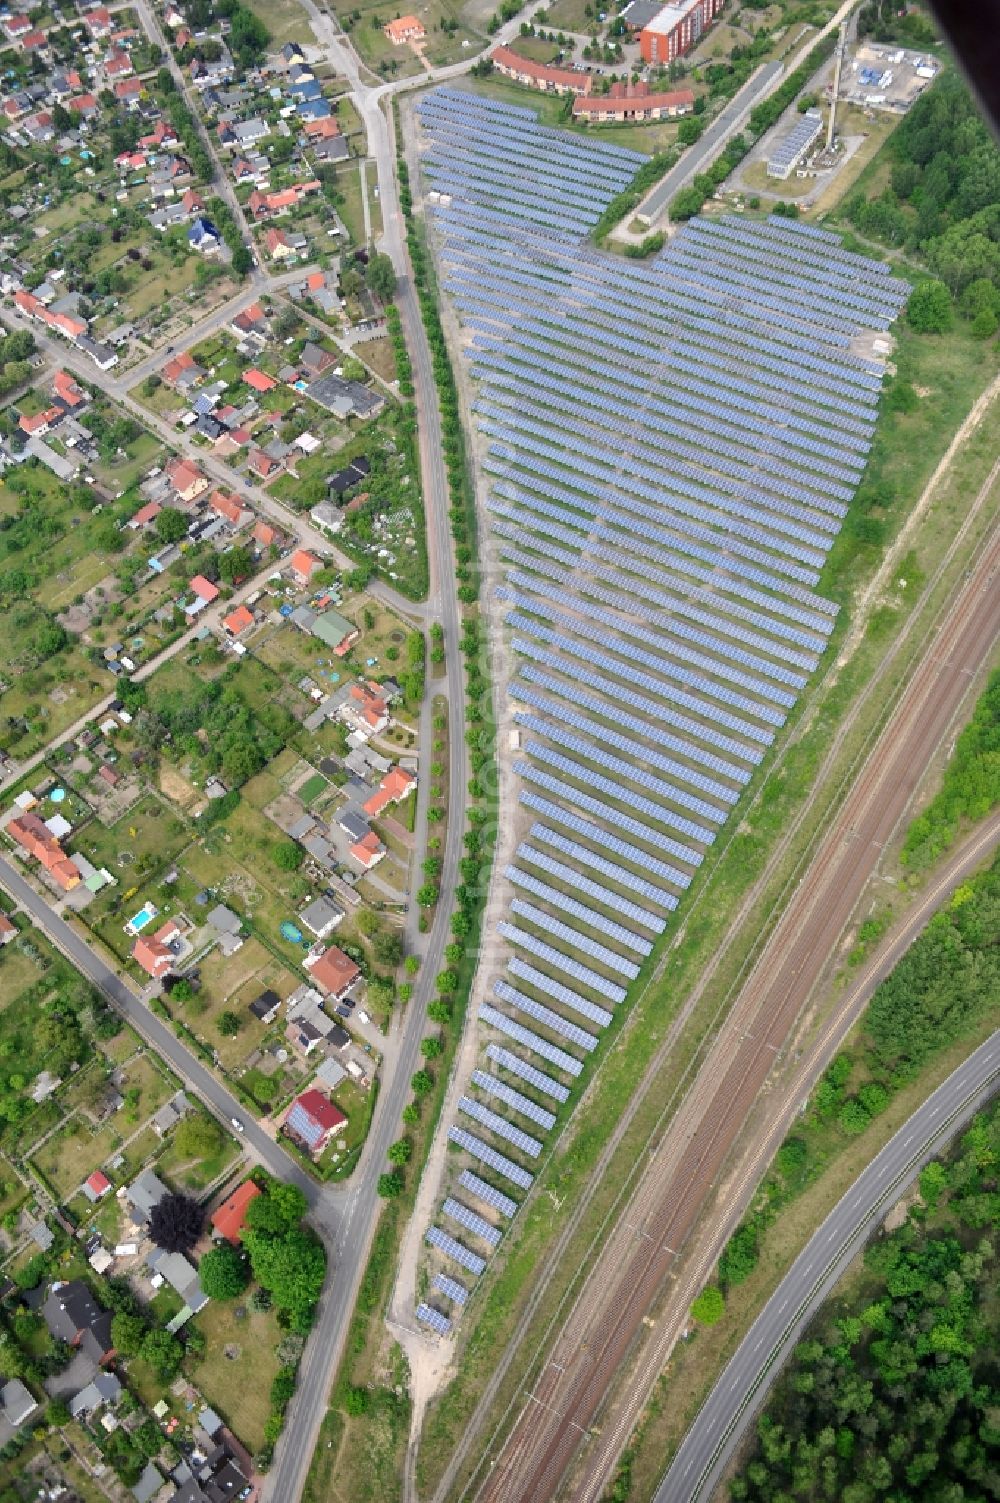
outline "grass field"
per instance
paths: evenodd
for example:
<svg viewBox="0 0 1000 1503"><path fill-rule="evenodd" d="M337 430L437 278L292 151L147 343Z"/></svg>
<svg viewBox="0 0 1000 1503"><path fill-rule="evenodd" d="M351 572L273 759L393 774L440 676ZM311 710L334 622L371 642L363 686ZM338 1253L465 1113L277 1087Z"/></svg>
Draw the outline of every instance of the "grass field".
<svg viewBox="0 0 1000 1503"><path fill-rule="evenodd" d="M207 1400L251 1451L259 1449L263 1442L264 1426L268 1416L270 1385L280 1365L274 1352L282 1333L274 1312L258 1313L239 1301L212 1301L196 1318L196 1325L205 1335L207 1344L205 1359L191 1370L191 1376Z"/></svg>

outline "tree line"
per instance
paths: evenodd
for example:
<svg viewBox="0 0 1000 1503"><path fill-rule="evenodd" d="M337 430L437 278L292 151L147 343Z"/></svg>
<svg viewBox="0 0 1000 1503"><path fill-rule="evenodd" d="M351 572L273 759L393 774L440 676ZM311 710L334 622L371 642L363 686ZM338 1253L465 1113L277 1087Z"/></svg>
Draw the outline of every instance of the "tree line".
<svg viewBox="0 0 1000 1503"><path fill-rule="evenodd" d="M912 871L919 871L929 866L955 842L963 822L983 819L1000 801L1000 670L992 675L984 692L978 701L971 720L958 737L954 752L945 769L941 789L908 829L900 857L902 865Z"/></svg>
<svg viewBox="0 0 1000 1503"><path fill-rule="evenodd" d="M873 1242L865 1254L863 1275L852 1281L846 1294L827 1303L795 1354L758 1426L752 1456L730 1486L734 1500L835 1500L839 1503L871 1503L886 1497L897 1503L956 1503L996 1496L996 1358L998 1331L996 1228L1000 1212L995 1166L1000 1148L1000 1107L975 1118L950 1158L931 1162L920 1176L921 1197L900 1229Z"/></svg>

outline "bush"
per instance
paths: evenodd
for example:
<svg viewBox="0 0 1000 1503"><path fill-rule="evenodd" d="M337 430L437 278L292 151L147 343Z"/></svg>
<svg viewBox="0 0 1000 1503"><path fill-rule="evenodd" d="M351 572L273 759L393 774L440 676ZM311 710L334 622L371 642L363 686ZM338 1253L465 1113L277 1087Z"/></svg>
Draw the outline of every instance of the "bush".
<svg viewBox="0 0 1000 1503"><path fill-rule="evenodd" d="M911 295L907 308L907 314L910 324L917 332L935 334L947 332L951 327L953 319L953 306L950 292L942 281L927 280L918 284Z"/></svg>
<svg viewBox="0 0 1000 1503"><path fill-rule="evenodd" d="M691 1311L692 1316L702 1324L708 1326L713 1326L721 1319L725 1311L725 1303L721 1290L715 1285L707 1285L701 1292L692 1304Z"/></svg>

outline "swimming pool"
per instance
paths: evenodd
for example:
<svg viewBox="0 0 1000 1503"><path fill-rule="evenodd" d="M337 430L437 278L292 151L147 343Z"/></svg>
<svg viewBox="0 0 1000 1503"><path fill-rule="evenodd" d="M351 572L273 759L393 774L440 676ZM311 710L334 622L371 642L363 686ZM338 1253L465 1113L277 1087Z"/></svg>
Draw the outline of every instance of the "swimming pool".
<svg viewBox="0 0 1000 1503"><path fill-rule="evenodd" d="M63 802L66 797L66 791L61 787L56 787L50 791L49 797L52 802L57 804Z"/></svg>
<svg viewBox="0 0 1000 1503"><path fill-rule="evenodd" d="M138 933L151 922L156 915L156 910L151 904L147 904L129 921L126 927L129 932Z"/></svg>

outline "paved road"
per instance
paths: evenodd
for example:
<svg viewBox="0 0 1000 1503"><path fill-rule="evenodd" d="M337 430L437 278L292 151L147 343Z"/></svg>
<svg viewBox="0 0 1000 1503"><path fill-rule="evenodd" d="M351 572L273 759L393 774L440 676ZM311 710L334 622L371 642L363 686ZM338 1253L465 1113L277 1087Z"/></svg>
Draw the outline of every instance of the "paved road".
<svg viewBox="0 0 1000 1503"><path fill-rule="evenodd" d="M709 126L699 140L682 154L680 161L654 187L636 210L636 216L652 226L665 213L674 195L719 154L729 137L741 128L753 107L777 85L785 70L784 63L773 61L764 65L752 75Z"/></svg>
<svg viewBox="0 0 1000 1503"><path fill-rule="evenodd" d="M756 1412L761 1408L786 1359L812 1317L869 1236L922 1168L1000 1086L1000 1034L998 1030L922 1104L865 1170L813 1236L748 1332L689 1430L656 1493L654 1503L691 1503L710 1498Z"/></svg>
<svg viewBox="0 0 1000 1503"><path fill-rule="evenodd" d="M931 649L910 680L893 717L840 806L808 872L787 903L657 1152L651 1156L561 1330L547 1348L543 1367L478 1495L486 1503L542 1503L556 1492L669 1275L678 1271L681 1251L767 1077L878 860L964 696L970 679L987 657L1000 629L1000 536L994 535L942 624ZM652 1348L676 1316L672 1300L688 1299L684 1276L674 1281L668 1307L630 1380L614 1424L605 1421L590 1443L570 1496L579 1501L597 1496L655 1376Z"/></svg>
<svg viewBox="0 0 1000 1503"><path fill-rule="evenodd" d="M409 1080L420 1063L419 1044L426 1029L426 1007L436 992L435 977L442 968L462 850L464 791L468 775L464 734L462 665L459 651L460 613L455 591L447 480L431 357L410 276L405 247L405 229L395 177L395 147L389 122L378 101L385 90L372 90L362 82L358 59L329 18L310 0L302 0L317 40L338 72L346 76L366 129L370 155L375 161L384 229L379 247L391 256L397 275L396 299L413 368L429 558L428 619L440 621L445 633L446 677L433 685L433 693L445 695L450 705L449 772L453 817L449 820L436 918L429 935L419 936L415 904L410 909L407 932L408 945L422 953L422 966L406 1012L394 1022L392 1044L394 1067L387 1075L362 1159L352 1178L334 1249L334 1268L321 1300L317 1321L300 1368L299 1382L262 1496L266 1503L293 1503L301 1494L328 1401L330 1386L340 1358L380 1211L375 1182L386 1167L386 1149L401 1131L401 1112L410 1095ZM424 777L418 790L416 871L425 851L428 780ZM430 697L422 710L421 743L426 758L432 742Z"/></svg>
<svg viewBox="0 0 1000 1503"><path fill-rule="evenodd" d="M314 1206L318 1201L318 1186L262 1128L207 1067L180 1042L168 1027L30 885L10 862L0 857L0 884L39 928L94 986L113 1004L170 1065L196 1095L228 1126L234 1117L245 1124L243 1139L248 1151L276 1175L300 1184Z"/></svg>

